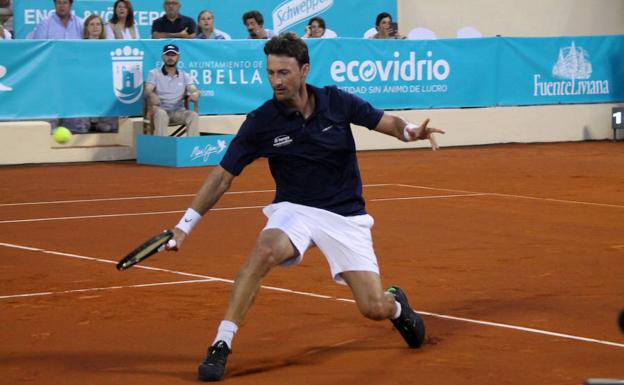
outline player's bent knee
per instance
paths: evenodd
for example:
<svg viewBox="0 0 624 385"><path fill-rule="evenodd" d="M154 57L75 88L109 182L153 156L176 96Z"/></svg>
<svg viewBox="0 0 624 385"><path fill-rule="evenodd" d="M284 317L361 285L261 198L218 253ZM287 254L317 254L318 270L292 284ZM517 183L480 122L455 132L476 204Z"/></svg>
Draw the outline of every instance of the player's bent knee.
<svg viewBox="0 0 624 385"><path fill-rule="evenodd" d="M258 243L255 248L252 254L251 259L252 264L266 268L271 268L281 263L279 248L269 243Z"/></svg>
<svg viewBox="0 0 624 385"><path fill-rule="evenodd" d="M388 318L389 312L388 307L386 302L381 300L375 301L370 301L363 305L359 306L359 309L362 315L367 318L373 320L383 320Z"/></svg>

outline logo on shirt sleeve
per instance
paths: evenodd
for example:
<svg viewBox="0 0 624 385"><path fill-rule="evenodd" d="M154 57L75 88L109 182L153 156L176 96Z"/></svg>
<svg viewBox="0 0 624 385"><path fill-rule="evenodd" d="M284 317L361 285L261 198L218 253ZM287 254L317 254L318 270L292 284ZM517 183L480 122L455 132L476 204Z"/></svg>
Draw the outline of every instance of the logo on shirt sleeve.
<svg viewBox="0 0 624 385"><path fill-rule="evenodd" d="M294 141L287 135L281 135L279 136L274 138L273 145L275 147L282 147L290 144Z"/></svg>

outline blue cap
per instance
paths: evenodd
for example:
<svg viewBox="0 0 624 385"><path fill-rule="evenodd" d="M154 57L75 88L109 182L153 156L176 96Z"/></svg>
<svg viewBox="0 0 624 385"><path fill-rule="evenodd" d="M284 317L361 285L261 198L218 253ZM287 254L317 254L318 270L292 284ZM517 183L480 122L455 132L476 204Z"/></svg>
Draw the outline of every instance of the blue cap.
<svg viewBox="0 0 624 385"><path fill-rule="evenodd" d="M177 54L179 54L179 49L176 45L172 44L167 44L169 45L165 45L163 49L163 53L167 54L165 53L173 52Z"/></svg>

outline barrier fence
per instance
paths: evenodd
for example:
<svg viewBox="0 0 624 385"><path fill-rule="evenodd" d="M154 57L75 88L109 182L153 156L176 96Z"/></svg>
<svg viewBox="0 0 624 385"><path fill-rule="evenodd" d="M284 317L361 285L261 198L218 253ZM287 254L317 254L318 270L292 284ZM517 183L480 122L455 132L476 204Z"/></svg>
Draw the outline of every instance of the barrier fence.
<svg viewBox="0 0 624 385"><path fill-rule="evenodd" d="M353 39L309 39L311 71L307 81L316 85L335 85L358 95L380 108L391 109L445 108L574 103L607 103L624 101L624 67L620 64L624 53L624 35L543 38L508 38L452 39L421 41L406 40L400 41ZM8 120L89 116L138 116L142 111L143 81L151 69L160 67L162 47L169 40L31 41L0 41L0 49L8 54L0 56L0 120ZM263 41L249 40L216 41L198 40L176 40L182 53L180 67L190 73L201 94L200 114L229 114L246 113L257 107L272 94L267 80Z"/></svg>

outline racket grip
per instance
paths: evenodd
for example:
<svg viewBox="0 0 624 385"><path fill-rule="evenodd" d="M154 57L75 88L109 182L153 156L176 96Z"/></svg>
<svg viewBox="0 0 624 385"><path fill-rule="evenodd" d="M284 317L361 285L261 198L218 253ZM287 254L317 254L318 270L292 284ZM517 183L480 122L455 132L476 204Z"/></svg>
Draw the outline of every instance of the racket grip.
<svg viewBox="0 0 624 385"><path fill-rule="evenodd" d="M160 252L166 249L170 249L175 248L177 244L175 240L174 239L170 239L167 243L162 245L158 248L158 252Z"/></svg>

